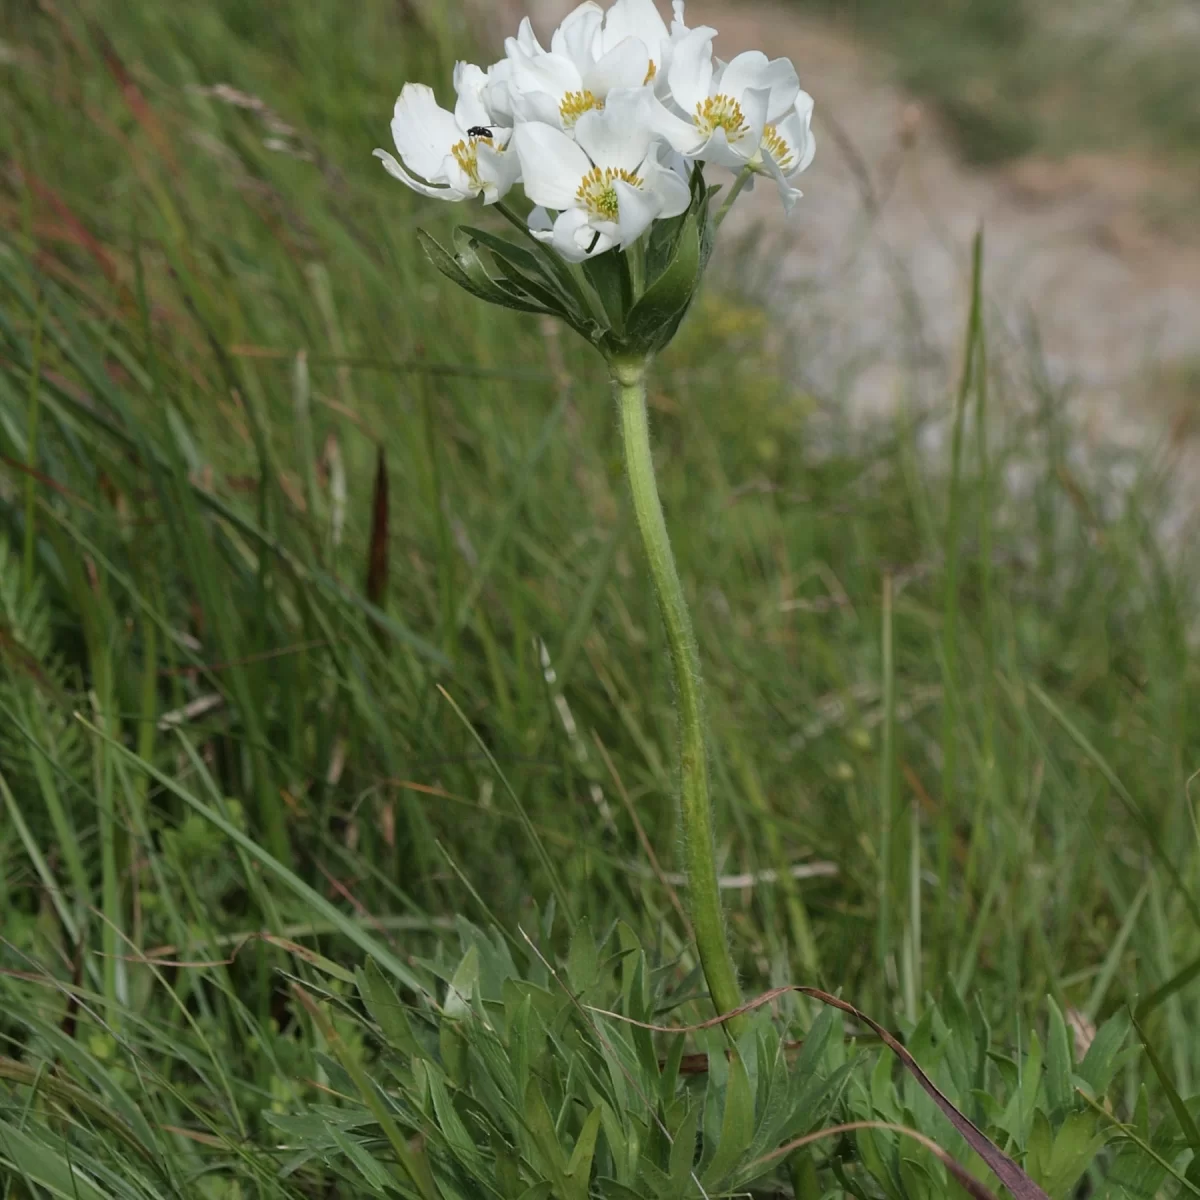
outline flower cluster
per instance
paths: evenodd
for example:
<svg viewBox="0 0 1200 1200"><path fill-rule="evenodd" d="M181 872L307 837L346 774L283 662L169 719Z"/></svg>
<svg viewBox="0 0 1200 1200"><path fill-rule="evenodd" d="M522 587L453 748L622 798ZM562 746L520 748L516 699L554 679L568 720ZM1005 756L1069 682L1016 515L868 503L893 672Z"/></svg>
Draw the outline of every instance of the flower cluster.
<svg viewBox="0 0 1200 1200"><path fill-rule="evenodd" d="M460 62L454 71L455 110L441 109L428 85L406 83L396 104L391 130L399 158L383 150L374 151L391 174L423 195L454 201L479 197L493 205L520 183L533 207L527 218L529 232L569 262L581 262L637 242L655 221L680 217L694 202L700 163L730 169L746 185L759 173L773 178L789 211L800 194L794 183L813 159L814 143L810 127L813 104L790 61L747 50L726 63L713 58L714 28L686 26L683 0L675 0L669 28L651 0L616 0L607 11L588 0L566 16L544 49L527 18L505 46L505 57L486 69Z"/></svg>

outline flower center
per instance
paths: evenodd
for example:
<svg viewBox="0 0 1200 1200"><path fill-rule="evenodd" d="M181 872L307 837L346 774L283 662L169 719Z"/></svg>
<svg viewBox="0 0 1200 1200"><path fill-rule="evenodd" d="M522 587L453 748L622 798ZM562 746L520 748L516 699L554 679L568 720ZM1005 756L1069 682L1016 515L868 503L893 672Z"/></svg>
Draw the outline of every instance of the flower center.
<svg viewBox="0 0 1200 1200"><path fill-rule="evenodd" d="M762 147L774 160L780 170L786 172L792 164L794 160L793 152L774 124L767 124L764 129Z"/></svg>
<svg viewBox="0 0 1200 1200"><path fill-rule="evenodd" d="M638 188L644 185L636 173L620 168L606 167L593 167L582 179L576 197L586 208L591 215L614 223L618 219L619 203L614 184L619 180Z"/></svg>
<svg viewBox="0 0 1200 1200"><path fill-rule="evenodd" d="M485 186L479 174L478 155L478 143L483 142L490 146L494 146L493 135L489 133L469 134L467 138L460 141L451 147L451 154L466 175L472 187L481 191Z"/></svg>
<svg viewBox="0 0 1200 1200"><path fill-rule="evenodd" d="M587 111L604 109L604 101L588 90L566 92L560 103L560 114L565 128L572 128L581 116Z"/></svg>
<svg viewBox="0 0 1200 1200"><path fill-rule="evenodd" d="M478 189L482 187L478 169L476 138L472 137L468 139L460 141L451 147L451 154L468 178L472 186Z"/></svg>
<svg viewBox="0 0 1200 1200"><path fill-rule="evenodd" d="M658 71L657 63L651 59L643 82L643 87L655 79Z"/></svg>
<svg viewBox="0 0 1200 1200"><path fill-rule="evenodd" d="M697 104L695 112L695 123L705 135L710 136L719 128L725 130L728 141L736 141L749 132L749 126L739 103L733 98L722 93L708 98Z"/></svg>

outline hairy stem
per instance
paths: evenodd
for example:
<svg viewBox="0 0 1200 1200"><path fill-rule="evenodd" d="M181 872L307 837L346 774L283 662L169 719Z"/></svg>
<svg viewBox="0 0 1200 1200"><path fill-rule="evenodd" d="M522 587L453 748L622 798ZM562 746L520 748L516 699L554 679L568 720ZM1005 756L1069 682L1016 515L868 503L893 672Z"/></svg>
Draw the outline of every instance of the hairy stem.
<svg viewBox="0 0 1200 1200"><path fill-rule="evenodd" d="M681 796L689 902L700 961L718 1014L740 1008L742 999L724 931L715 859L702 705L702 687L698 652L689 614L670 545L656 483L650 449L645 386L646 361L638 360L612 363L614 390L620 413L626 465L637 520L667 636L679 710L681 742ZM735 1032L739 1019L728 1025Z"/></svg>

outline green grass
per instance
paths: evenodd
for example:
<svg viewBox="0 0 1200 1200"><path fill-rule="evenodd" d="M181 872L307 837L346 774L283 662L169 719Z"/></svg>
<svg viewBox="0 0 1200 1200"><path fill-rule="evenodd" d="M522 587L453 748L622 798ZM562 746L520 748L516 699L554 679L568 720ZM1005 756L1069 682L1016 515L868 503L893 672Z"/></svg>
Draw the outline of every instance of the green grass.
<svg viewBox="0 0 1200 1200"><path fill-rule="evenodd" d="M468 23L390 5L103 5L38 9L4 0L0 280L0 1101L7 1196L27 1195L25 1178L70 1195L62 1163L77 1152L100 1173L97 1195L150 1195L149 1177L112 1167L121 1145L149 1153L181 1193L281 1195L268 1120L336 1091L326 1036L295 1005L288 976L334 996L367 950L403 982L446 950L456 917L548 931L547 948L565 950L564 906L601 929L619 917L668 958L687 949L672 893L649 866L638 824L668 873L679 860L673 793L674 716L663 639L625 502L614 416L598 359L561 332L466 302L417 252L418 224L442 235L455 215L394 185L371 158L404 78L438 79L469 44ZM1038 371L994 372L992 396L1033 414L979 438L980 388L965 388L954 462L928 462L905 423L817 452L813 407L770 348L768 317L736 287L709 289L653 377L651 404L665 505L705 662L722 871L782 870L785 881L727 890L729 930L748 989L794 980L840 990L866 1010L906 1026L949 979L973 996L1004 1047L1024 1047L1047 996L1095 1021L1165 987L1143 1024L1182 1096L1198 1074L1200 858L1188 789L1199 749L1194 563L1166 559L1154 535L1162 483L1147 463L1124 495L1103 462L1080 474ZM1143 1083L1165 1112L1155 1072L1135 1061L1120 1076L1129 1113ZM200 91L222 83L258 100L244 108ZM786 869L810 861L834 865L794 882Z"/></svg>

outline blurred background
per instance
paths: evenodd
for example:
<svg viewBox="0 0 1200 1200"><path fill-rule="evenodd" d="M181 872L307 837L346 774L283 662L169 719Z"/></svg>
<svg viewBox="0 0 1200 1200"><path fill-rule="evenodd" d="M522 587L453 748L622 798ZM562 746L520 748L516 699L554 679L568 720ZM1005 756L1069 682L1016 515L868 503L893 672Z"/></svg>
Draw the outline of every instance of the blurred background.
<svg viewBox="0 0 1200 1200"><path fill-rule="evenodd" d="M841 412L861 422L921 399L908 387L914 365L946 365L955 355L969 275L968 250L975 228L985 228L988 295L995 335L1008 361L1037 362L1070 397L1070 413L1082 436L1097 446L1173 440L1189 477L1197 468L1191 440L1200 411L1200 24L1200 9L1185 0L1111 3L1094 0L794 0L790 3L700 3L688 6L688 22L718 27L717 53L727 59L743 48L763 46L793 59L816 102L815 129L821 151L804 184L808 199L786 223L767 195L741 219L755 223L753 243L738 248L745 264L754 245L770 247L752 268L760 288L787 285L776 297L800 337L798 371L824 393L838 394ZM542 1L547 25L567 7ZM941 381L936 374L922 376L921 393Z"/></svg>

